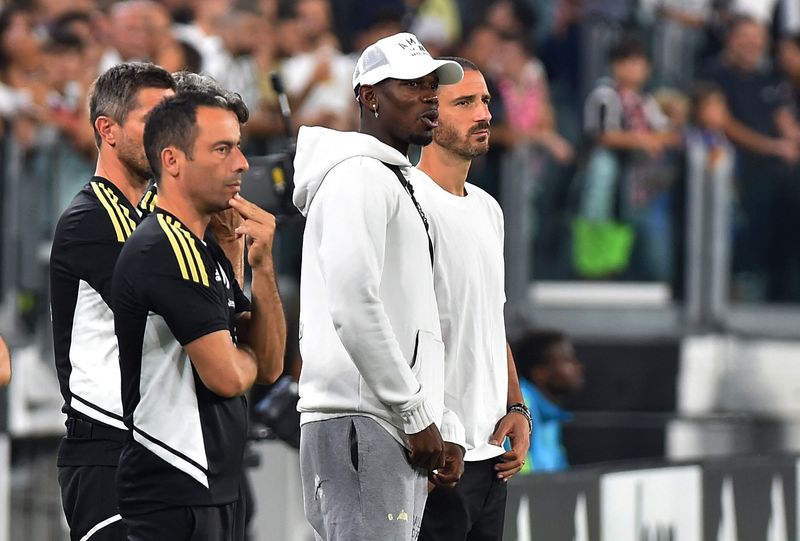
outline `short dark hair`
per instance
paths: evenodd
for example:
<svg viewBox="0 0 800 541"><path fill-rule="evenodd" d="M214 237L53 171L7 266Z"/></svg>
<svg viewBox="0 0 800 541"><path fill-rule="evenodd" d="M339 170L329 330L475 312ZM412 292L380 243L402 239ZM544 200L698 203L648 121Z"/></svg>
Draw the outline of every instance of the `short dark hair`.
<svg viewBox="0 0 800 541"><path fill-rule="evenodd" d="M634 58L639 58L648 59L647 50L641 41L635 37L631 36L623 36L616 44L611 47L608 54L608 59L610 64L614 64L618 62Z"/></svg>
<svg viewBox="0 0 800 541"><path fill-rule="evenodd" d="M464 71L480 71L478 67L471 61L467 59L462 57L452 56L444 56L437 59L442 60L451 61L460 65Z"/></svg>
<svg viewBox="0 0 800 541"><path fill-rule="evenodd" d="M173 78L176 84L176 93L191 92L215 92L224 94L226 91L219 86L215 79L207 75L200 74L187 70L184 70L173 73Z"/></svg>
<svg viewBox="0 0 800 541"><path fill-rule="evenodd" d="M84 44L78 36L70 32L64 32L52 33L46 40L43 45L43 51L50 54L77 53L82 53L84 49Z"/></svg>
<svg viewBox="0 0 800 541"><path fill-rule="evenodd" d="M148 88L165 89L175 90L175 83L170 73L164 69L151 63L135 62L128 62L114 66L98 77L93 83L89 93L89 106L90 120L94 129L96 146L100 147L101 137L94 126L96 119L100 116L106 116L112 119L118 124L123 125L128 115L137 105L136 100L137 94L140 90Z"/></svg>
<svg viewBox="0 0 800 541"><path fill-rule="evenodd" d="M550 351L552 347L567 340L566 336L562 331L550 329L535 329L526 331L524 334L510 344L512 351L518 374L523 377L530 378L531 371L536 367L545 365L551 360Z"/></svg>
<svg viewBox="0 0 800 541"><path fill-rule="evenodd" d="M157 180L161 174L161 151L171 145L178 148L191 158L191 153L198 133L197 124L197 111L199 107L208 107L219 108L233 112L241 124L247 122L249 115L248 108L238 94L207 89L195 88L184 90L167 98L151 110L146 121L144 133L144 147L149 164Z"/></svg>

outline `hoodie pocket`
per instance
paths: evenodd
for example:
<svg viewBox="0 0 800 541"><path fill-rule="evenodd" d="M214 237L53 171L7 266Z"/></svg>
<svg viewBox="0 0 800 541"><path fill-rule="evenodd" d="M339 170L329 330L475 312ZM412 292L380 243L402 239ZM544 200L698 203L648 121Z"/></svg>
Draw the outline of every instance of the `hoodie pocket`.
<svg viewBox="0 0 800 541"><path fill-rule="evenodd" d="M412 371L422 388L429 405L433 410L436 421L440 425L443 411L444 375L444 345L437 335L429 331L419 330L417 333L412 361Z"/></svg>

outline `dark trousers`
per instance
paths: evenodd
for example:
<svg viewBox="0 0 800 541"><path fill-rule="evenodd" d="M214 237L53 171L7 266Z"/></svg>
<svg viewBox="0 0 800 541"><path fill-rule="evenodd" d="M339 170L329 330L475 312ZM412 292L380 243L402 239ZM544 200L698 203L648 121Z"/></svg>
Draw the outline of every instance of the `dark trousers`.
<svg viewBox="0 0 800 541"><path fill-rule="evenodd" d="M245 537L245 506L242 500L222 506L172 508L147 514L126 516L124 520L128 534L128 541L243 541Z"/></svg>
<svg viewBox="0 0 800 541"><path fill-rule="evenodd" d="M497 458L482 461L465 463L465 471L458 484L453 488L436 487L428 496L419 537L419 541L502 541L503 533L507 487L505 482L498 479L494 470Z"/></svg>
<svg viewBox="0 0 800 541"><path fill-rule="evenodd" d="M58 479L61 489L62 503L66 519L70 529L70 540L77 541L83 539L91 532L89 539L93 541L121 541L125 539L125 532L118 512L115 477L117 468L110 466L60 466L58 470Z"/></svg>

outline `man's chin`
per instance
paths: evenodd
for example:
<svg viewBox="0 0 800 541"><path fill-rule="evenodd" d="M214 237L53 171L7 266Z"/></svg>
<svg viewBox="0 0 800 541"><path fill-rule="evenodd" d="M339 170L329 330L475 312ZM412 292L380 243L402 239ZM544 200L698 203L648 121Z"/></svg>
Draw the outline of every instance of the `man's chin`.
<svg viewBox="0 0 800 541"><path fill-rule="evenodd" d="M409 138L409 142L416 145L423 146L427 146L433 141L433 137L432 132L428 132L424 134L412 134Z"/></svg>

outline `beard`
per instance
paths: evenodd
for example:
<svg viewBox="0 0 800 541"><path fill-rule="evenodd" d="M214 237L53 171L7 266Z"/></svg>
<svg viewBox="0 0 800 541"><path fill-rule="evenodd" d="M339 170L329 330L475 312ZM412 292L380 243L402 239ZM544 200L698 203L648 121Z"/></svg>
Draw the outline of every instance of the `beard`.
<svg viewBox="0 0 800 541"><path fill-rule="evenodd" d="M488 134L484 141L472 143L470 139L471 135L480 130L489 130L489 122L481 122L476 124L462 137L451 125L444 123L440 119L440 125L433 131L433 140L441 147L450 151L463 158L472 159L487 153L489 149Z"/></svg>
<svg viewBox="0 0 800 541"><path fill-rule="evenodd" d="M117 152L120 162L129 170L139 177L147 181L153 177L153 172L144 153L144 149L127 139L123 139L118 145Z"/></svg>

